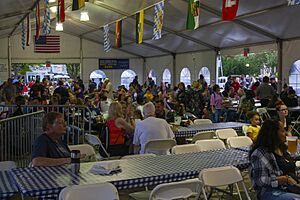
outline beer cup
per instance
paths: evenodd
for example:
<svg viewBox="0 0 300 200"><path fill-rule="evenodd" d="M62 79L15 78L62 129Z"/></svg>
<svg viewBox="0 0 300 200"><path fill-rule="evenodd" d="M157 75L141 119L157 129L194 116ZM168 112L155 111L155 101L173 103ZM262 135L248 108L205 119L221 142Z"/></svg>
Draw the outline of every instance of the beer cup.
<svg viewBox="0 0 300 200"><path fill-rule="evenodd" d="M297 152L297 140L298 138L294 136L287 136L288 150L291 154L296 154Z"/></svg>

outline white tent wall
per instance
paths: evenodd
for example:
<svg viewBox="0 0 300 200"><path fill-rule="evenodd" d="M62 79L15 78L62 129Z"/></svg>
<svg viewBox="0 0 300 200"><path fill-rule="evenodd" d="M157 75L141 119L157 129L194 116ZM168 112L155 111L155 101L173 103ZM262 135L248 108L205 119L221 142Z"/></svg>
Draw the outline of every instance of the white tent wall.
<svg viewBox="0 0 300 200"><path fill-rule="evenodd" d="M283 58L282 62L283 70L283 83L288 83L289 81L289 72L293 63L300 59L300 40L292 40L294 41L289 41L283 42Z"/></svg>
<svg viewBox="0 0 300 200"><path fill-rule="evenodd" d="M27 47L23 51L21 44L21 35L15 35L11 37L11 51L12 63L44 63L49 60L52 63L80 63L80 38L75 36L60 32L56 32L52 34L61 36L61 53L34 53L34 45L31 40L31 45ZM105 53L103 50L103 45L83 39L82 42L83 60L82 73L82 77L86 85L89 80L89 76L91 72L98 69L98 58L130 58L130 68L136 72L139 77L143 77L143 59L131 58L135 56L113 49L110 53ZM0 64L5 64L6 70L8 65L8 38L2 38L0 41ZM123 70L104 70L107 76L111 78L111 80L115 87L120 84L120 77ZM0 71L0 79L3 83L3 81L7 80L8 76L7 70L6 71Z"/></svg>
<svg viewBox="0 0 300 200"><path fill-rule="evenodd" d="M191 81L198 79L199 70L203 67L208 67L210 71L210 77L213 84L216 79L215 63L216 51L209 51L190 53L176 54L175 66L175 72L173 68L174 62L172 55L158 57L146 58L145 61L141 58L133 58L136 56L114 49L110 53L105 53L101 44L83 39L82 41L83 59L82 77L85 83L88 83L90 73L93 71L98 69L98 58L130 58L130 67L139 77L140 84L145 81L148 74L151 69L155 70L157 77L157 85L162 81L162 75L165 68L169 69L171 73L172 85L174 85L174 75L176 84L180 81L180 72L184 67L188 67L191 73ZM12 63L30 63L50 61L52 63L80 63L80 38L65 33L57 32L54 34L59 34L61 37L61 53L55 54L38 54L34 53L34 47L31 41L31 45L24 50L21 47L21 35L15 35L11 37L11 51ZM282 81L288 83L288 78L291 65L300 58L300 40L283 41L283 59L282 57L283 68ZM8 38L2 38L0 41L0 64L6 65L4 69L8 69ZM115 88L120 85L121 75L124 70L103 70L111 80ZM250 52L260 52L268 50L277 50L277 44L267 44L269 45L250 46ZM243 53L243 48L234 48L221 50L221 55L234 55ZM0 72L0 79L2 82L8 78L8 72L1 67Z"/></svg>
<svg viewBox="0 0 300 200"><path fill-rule="evenodd" d="M2 38L4 39L0 39L0 64L2 67L0 69L0 83L7 79L8 75L7 69L8 65L8 47L7 49L8 43L8 39L6 38ZM5 67L4 69L2 68L3 66Z"/></svg>
<svg viewBox="0 0 300 200"><path fill-rule="evenodd" d="M174 84L173 81L174 72L173 67L173 56L169 55L171 56L166 56L150 58L147 58L145 63L146 67L145 72L144 79L148 77L150 70L154 70L155 71L157 76L157 80L156 81L157 85L161 85L160 84L163 79L163 72L166 68L170 70L171 74L171 81L172 85ZM178 79L176 79L176 84L178 81Z"/></svg>
<svg viewBox="0 0 300 200"><path fill-rule="evenodd" d="M146 79L150 70L154 69L157 75L157 83L159 84L162 80L162 74L164 69L167 68L171 71L172 84L173 86L173 77L175 74L175 85L180 81L180 73L183 67L188 67L191 73L191 81L198 79L199 70L204 66L209 68L211 75L211 79L215 79L214 75L215 73L215 52L213 51L198 53L176 54L176 71L173 70L173 55L158 57L146 58L145 61L141 58L133 58L134 55L113 49L112 51L105 53L101 44L83 39L82 42L83 60L82 71L82 77L85 84L89 82L89 77L91 72L98 69L98 58L130 58L130 69L134 71L139 77L139 82L143 83ZM52 63L80 63L80 38L75 36L60 32L53 33L61 36L61 53L34 53L34 46L31 40L31 45L23 50L21 46L21 35L15 35L11 37L11 51L12 63L44 63L49 60ZM0 64L5 64L7 69L8 64L8 57L7 48L8 38L2 38L0 41ZM103 70L107 76L111 79L115 89L120 83L121 79L121 75L124 70ZM0 71L0 80L3 81L8 78L8 71Z"/></svg>
<svg viewBox="0 0 300 200"><path fill-rule="evenodd" d="M106 53L103 49L103 45L94 42L88 41L83 39L83 64L82 73L83 71L82 77L85 84L87 84L90 78L90 74L95 70L99 69L99 63L98 59L101 58L105 59L106 58L112 59L121 58L129 58L130 69L134 71L139 77L143 77L142 75L143 73L143 59L139 58L131 58L134 56L117 50L112 49L111 51ZM120 86L121 80L121 75L124 70L118 69L114 69L116 70L102 70L111 81L113 84L115 90L119 84ZM139 79L142 80L141 78Z"/></svg>
<svg viewBox="0 0 300 200"><path fill-rule="evenodd" d="M199 78L199 71L200 71L202 67L206 67L209 69L210 73L211 84L215 83L216 77L216 52L214 51L207 51L203 52L193 53L184 54L180 54L176 55L176 81L179 82L180 80L180 73L183 68L187 66L191 73L191 81L196 80Z"/></svg>

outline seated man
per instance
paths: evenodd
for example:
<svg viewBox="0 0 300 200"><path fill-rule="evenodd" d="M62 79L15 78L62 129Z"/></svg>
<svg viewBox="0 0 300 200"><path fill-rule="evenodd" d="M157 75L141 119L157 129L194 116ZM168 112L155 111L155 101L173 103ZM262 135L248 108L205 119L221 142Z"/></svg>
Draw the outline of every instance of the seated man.
<svg viewBox="0 0 300 200"><path fill-rule="evenodd" d="M156 139L160 139L175 138L174 134L171 129L169 124L164 119L160 119L155 117L155 107L152 102L149 102L144 105L143 111L145 119L144 120L137 123L135 129L133 141L134 147L134 151L137 155L139 153L144 155L145 151L145 145L149 140ZM162 154L164 152L157 152L158 154Z"/></svg>
<svg viewBox="0 0 300 200"><path fill-rule="evenodd" d="M289 107L294 107L298 106L298 101L295 90L292 89L288 91L288 96L286 98L282 99L286 106Z"/></svg>
<svg viewBox="0 0 300 200"><path fill-rule="evenodd" d="M62 114L55 112L49 112L44 116L42 124L44 133L37 138L33 144L32 161L33 166L54 166L66 164L70 163L71 159L70 158L70 151L67 145L62 142L61 138L66 132L66 125Z"/></svg>
<svg viewBox="0 0 300 200"><path fill-rule="evenodd" d="M167 109L165 108L163 100L159 100L155 102L155 114L157 118L165 119L166 121L170 123L170 122L174 122L174 114L176 113L173 113Z"/></svg>

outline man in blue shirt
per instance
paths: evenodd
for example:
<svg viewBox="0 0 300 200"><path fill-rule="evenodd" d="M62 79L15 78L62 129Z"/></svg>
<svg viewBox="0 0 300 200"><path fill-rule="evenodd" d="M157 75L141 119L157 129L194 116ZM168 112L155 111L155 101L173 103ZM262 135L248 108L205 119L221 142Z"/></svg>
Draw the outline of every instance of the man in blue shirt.
<svg viewBox="0 0 300 200"><path fill-rule="evenodd" d="M70 157L70 151L67 145L62 142L61 138L66 132L66 125L62 114L55 112L49 112L44 116L43 121L43 129L44 133L37 138L33 144L32 161L33 166L54 166L66 164L69 164L71 160Z"/></svg>

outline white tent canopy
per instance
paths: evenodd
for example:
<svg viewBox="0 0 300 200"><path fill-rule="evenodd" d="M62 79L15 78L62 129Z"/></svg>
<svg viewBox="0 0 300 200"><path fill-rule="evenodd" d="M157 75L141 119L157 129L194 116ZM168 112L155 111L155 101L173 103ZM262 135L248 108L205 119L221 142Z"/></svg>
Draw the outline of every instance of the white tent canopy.
<svg viewBox="0 0 300 200"><path fill-rule="evenodd" d="M202 0L200 7L200 27L196 30L186 30L186 18L187 14L188 0L165 0L165 7L162 38L158 40L152 40L153 30L153 5L160 1L156 0L139 1L141 0L91 0L87 2L85 8L77 11L71 11L72 4L72 0L65 0L66 16L66 20L63 24L64 28L64 32L97 43L103 44L103 26L109 23L111 43L113 48L115 47L115 21L119 19L123 19L123 26L122 35L123 45L119 50L130 54L135 57L147 58L155 56L172 55L180 53L205 51L210 50L219 50L248 45L276 43L276 42L297 39L300 35L299 22L300 14L300 5L288 6L287 0L274 0L270 1L256 0L240 0L239 7L236 20L230 21L221 21L222 5L222 0ZM32 10L36 7L37 0L0 0L0 38L4 38L21 32L21 22L30 12L32 20L32 29L35 29L35 15ZM135 14L145 7L144 35L143 44L135 44ZM80 13L83 10L88 11L91 21L85 22L80 21ZM40 0L41 20L41 24L43 24L44 7L44 1ZM51 27L55 29L55 15L57 14L52 13ZM56 6L58 2L50 3L50 6Z"/></svg>

